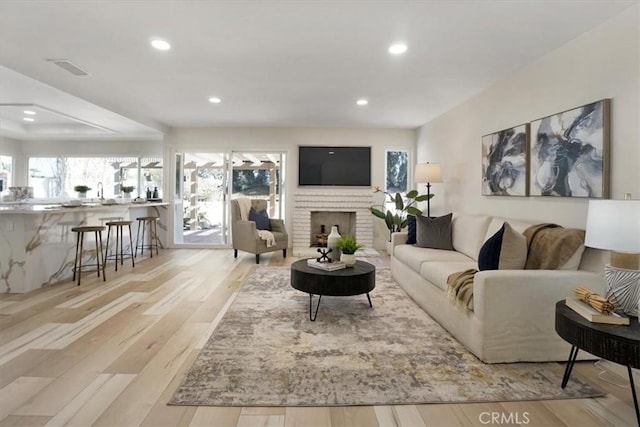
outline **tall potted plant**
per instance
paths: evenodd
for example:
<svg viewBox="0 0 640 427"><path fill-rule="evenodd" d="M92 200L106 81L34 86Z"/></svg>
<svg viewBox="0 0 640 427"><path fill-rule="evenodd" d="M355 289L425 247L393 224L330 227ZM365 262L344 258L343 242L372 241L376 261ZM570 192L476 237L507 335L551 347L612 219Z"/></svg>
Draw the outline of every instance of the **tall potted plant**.
<svg viewBox="0 0 640 427"><path fill-rule="evenodd" d="M393 195L387 192L383 192L388 197L388 201L394 204L395 210L387 209L385 204L372 206L370 209L373 215L384 220L389 232L389 242L391 239L391 234L400 231L407 226L407 214L416 215L422 215L422 210L416 207L416 203L428 200L433 197L433 194L427 195L420 195L417 190L410 190L403 198L402 194L398 192ZM381 192L380 188L376 188L375 192Z"/></svg>

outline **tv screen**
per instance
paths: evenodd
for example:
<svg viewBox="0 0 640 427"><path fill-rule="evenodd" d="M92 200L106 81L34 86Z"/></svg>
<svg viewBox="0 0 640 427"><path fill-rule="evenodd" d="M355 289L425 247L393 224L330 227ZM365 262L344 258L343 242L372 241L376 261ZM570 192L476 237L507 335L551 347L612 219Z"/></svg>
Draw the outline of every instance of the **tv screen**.
<svg viewBox="0 0 640 427"><path fill-rule="evenodd" d="M339 147L317 146L299 146L299 185L304 186L371 186L371 147Z"/></svg>

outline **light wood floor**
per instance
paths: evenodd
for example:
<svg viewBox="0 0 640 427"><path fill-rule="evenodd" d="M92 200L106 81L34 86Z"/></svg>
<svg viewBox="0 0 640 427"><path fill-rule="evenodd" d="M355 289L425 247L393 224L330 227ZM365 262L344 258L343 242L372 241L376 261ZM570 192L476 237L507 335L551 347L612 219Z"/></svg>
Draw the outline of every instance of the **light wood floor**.
<svg viewBox="0 0 640 427"><path fill-rule="evenodd" d="M589 378L610 394L602 398L574 400L469 404L440 404L368 407L263 408L166 406L167 402L211 333L230 299L254 267L254 255L242 254L235 261L230 250L165 250L152 259L139 260L134 270L129 264L115 273L111 263L106 284L92 276L84 276L81 288L69 282L24 295L0 295L0 426L140 426L465 426L506 425L551 426L630 426L636 423L629 388L616 386L599 379L593 363L579 363L574 371ZM283 259L279 253L263 255L262 263L268 265L287 265L296 258ZM387 256L366 259L382 267L390 263ZM500 418L491 423L492 412Z"/></svg>

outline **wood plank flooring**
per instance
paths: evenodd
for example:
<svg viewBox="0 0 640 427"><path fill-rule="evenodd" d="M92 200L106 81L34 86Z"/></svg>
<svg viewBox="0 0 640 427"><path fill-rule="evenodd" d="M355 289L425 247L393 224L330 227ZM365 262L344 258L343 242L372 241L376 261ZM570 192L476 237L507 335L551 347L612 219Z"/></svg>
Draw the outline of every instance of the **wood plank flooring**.
<svg viewBox="0 0 640 427"><path fill-rule="evenodd" d="M106 284L94 276L84 276L81 288L69 282L21 295L0 294L0 426L249 426L323 427L336 426L403 426L407 427L513 425L544 426L635 426L636 422L629 388L601 380L592 362L579 362L574 370L610 393L603 398L523 402L414 405L363 407L289 407L263 408L166 406L167 402L255 265L253 254L242 254L234 260L232 250L162 250L159 256L137 260L135 268L126 265L116 273L110 263ZM261 263L268 265L288 265L297 258L284 258L279 252L262 256ZM389 266L389 257L383 255L366 260L380 266ZM494 412L501 418L501 423L491 422Z"/></svg>

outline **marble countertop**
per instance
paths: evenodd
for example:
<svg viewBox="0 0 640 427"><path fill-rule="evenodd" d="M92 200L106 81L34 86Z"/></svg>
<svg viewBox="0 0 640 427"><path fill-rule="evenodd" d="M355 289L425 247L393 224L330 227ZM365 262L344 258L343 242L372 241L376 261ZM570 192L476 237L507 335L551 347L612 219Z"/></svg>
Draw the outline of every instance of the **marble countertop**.
<svg viewBox="0 0 640 427"><path fill-rule="evenodd" d="M122 202L113 203L99 202L85 202L79 205L71 205L66 203L38 204L29 204L31 203L17 204L13 203L9 204L4 203L0 204L0 214L31 214L42 213L65 212L72 212L92 210L109 210L113 209L162 206L166 206L170 204L166 202L145 202L130 202L126 203Z"/></svg>

